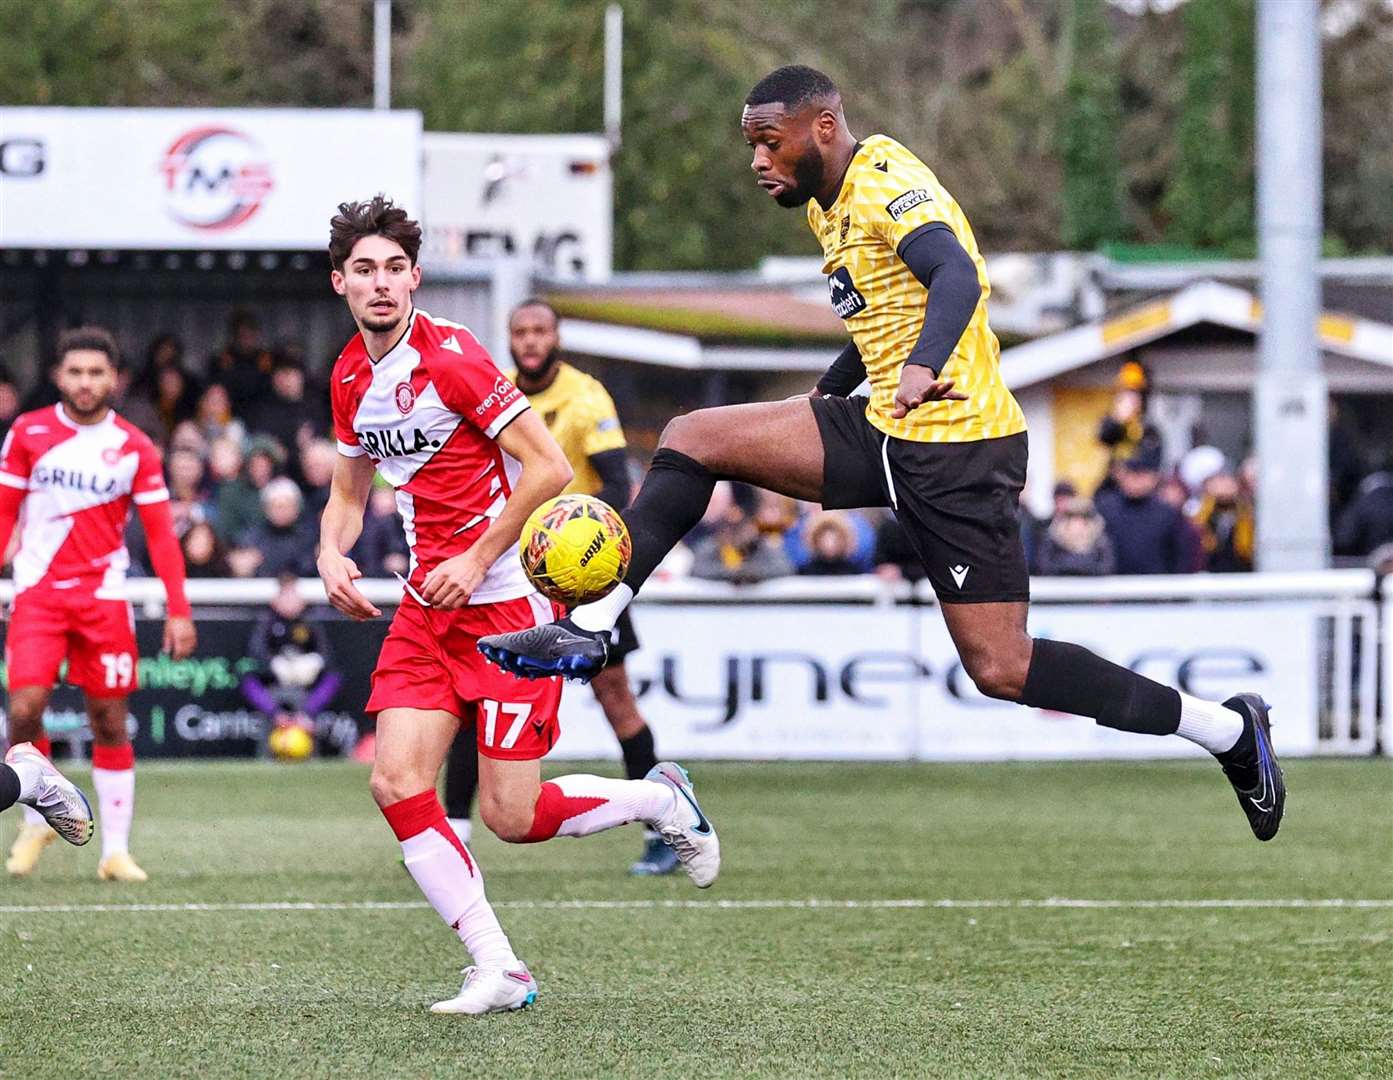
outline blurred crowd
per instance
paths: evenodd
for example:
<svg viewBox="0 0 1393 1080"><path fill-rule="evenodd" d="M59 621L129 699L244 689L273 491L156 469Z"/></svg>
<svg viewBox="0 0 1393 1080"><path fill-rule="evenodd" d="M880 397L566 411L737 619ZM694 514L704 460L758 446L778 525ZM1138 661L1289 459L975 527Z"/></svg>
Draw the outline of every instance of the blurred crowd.
<svg viewBox="0 0 1393 1080"><path fill-rule="evenodd" d="M140 364L122 366L116 409L159 441L165 452L175 521L191 577L314 575L319 515L326 503L337 451L330 435L327 388L311 377L302 349L293 342L267 345L254 313L239 310L230 319L225 345L208 358L188 359L177 335L160 334L151 341ZM1049 513L1037 518L1022 502L1019 519L1030 571L1040 576L1250 571L1254 564L1256 464L1253 458L1234 463L1214 446L1196 445L1177 460L1167 462L1160 433L1148 419L1145 371L1126 363L1119 374L1111 408L1096 435L1109 463L1101 480L1091 492L1067 481L1056 484ZM704 519L662 565L660 576L751 582L777 577L875 574L886 580L920 581L925 571L890 511L826 511L747 486L719 483ZM1332 432L1332 531L1335 554L1393 564L1393 470L1362 470ZM378 486L370 497L362 535L351 555L366 576L385 577L408 570L408 549L390 487ZM0 368L0 436L18 413L58 400L47 378L22 398L9 374ZM135 526L128 533L135 573L148 572L144 534Z"/></svg>

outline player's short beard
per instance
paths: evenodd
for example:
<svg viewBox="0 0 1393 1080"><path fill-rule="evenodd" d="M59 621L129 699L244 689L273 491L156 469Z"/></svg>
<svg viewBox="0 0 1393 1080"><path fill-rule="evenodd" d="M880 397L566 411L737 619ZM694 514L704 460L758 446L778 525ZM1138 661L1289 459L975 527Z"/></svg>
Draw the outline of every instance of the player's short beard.
<svg viewBox="0 0 1393 1080"><path fill-rule="evenodd" d="M546 379L560 358L559 347L555 347L546 354L539 366L534 370L527 369L520 363L516 351L510 350L519 375L520 380L530 382L541 382Z"/></svg>
<svg viewBox="0 0 1393 1080"><path fill-rule="evenodd" d="M775 202L786 208L793 208L805 205L822 187L825 179L825 164L814 139L809 137L805 150L795 163L793 171L793 183L775 196Z"/></svg>
<svg viewBox="0 0 1393 1080"><path fill-rule="evenodd" d="M392 315L379 317L366 313L361 321L364 328L375 333L384 333L389 332L397 328L406 314L399 310Z"/></svg>
<svg viewBox="0 0 1393 1080"><path fill-rule="evenodd" d="M97 398L95 403L92 407L85 409L79 408L72 397L60 392L60 397L66 414L76 420L82 421L101 414L113 406L115 393L110 392Z"/></svg>

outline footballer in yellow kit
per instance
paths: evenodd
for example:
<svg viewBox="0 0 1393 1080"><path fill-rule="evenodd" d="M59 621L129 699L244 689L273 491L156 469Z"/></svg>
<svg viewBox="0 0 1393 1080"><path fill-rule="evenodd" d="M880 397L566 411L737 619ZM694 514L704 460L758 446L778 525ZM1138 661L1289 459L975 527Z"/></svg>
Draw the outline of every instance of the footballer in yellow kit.
<svg viewBox="0 0 1393 1080"><path fill-rule="evenodd" d="M806 208L807 220L822 247L831 305L852 338L808 397L701 409L672 419L625 519L634 545L626 579L611 593L550 625L480 639L494 663L523 676L599 671L605 661L609 629L669 550L700 520L718 479L740 480L832 508L891 507L924 565L964 670L983 696L1089 718L1118 731L1190 740L1216 756L1258 840L1275 837L1284 812L1285 787L1270 739L1268 707L1260 695L1246 691L1216 702L1181 693L1073 643L1029 635L1029 579L1020 535L1018 503L1027 468L1025 421L1000 372L998 344L987 320L988 281L975 239L961 208L926 164L884 134L857 140L848 127L840 93L825 73L792 64L769 73L748 94L739 122L758 184L780 207ZM870 396L857 392L868 379Z"/></svg>
<svg viewBox="0 0 1393 1080"><path fill-rule="evenodd" d="M572 466L574 477L564 492L597 496L621 512L628 503L630 483L625 438L613 400L600 381L561 359L559 345L560 316L548 302L532 298L518 305L510 315L510 348L515 366L508 376L525 394L533 412L540 416ZM638 708L625 668L625 658L640 647L631 619L626 612L618 622L605 666L590 683L618 741L629 779L642 779L658 763L653 735ZM467 821L477 782L477 756L469 739L460 737L447 760L445 796L448 817L458 830ZM642 877L673 873L679 864L675 853L653 832L646 836L644 850L629 872Z"/></svg>

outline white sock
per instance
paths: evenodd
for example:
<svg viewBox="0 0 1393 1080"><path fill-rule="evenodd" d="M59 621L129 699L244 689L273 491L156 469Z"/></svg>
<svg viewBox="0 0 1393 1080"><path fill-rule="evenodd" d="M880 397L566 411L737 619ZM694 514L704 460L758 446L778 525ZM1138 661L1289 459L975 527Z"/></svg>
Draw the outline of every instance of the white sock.
<svg viewBox="0 0 1393 1080"><path fill-rule="evenodd" d="M569 614L571 621L579 628L594 632L612 630L621 614L633 599L634 595L633 589L622 583L601 599L573 609Z"/></svg>
<svg viewBox="0 0 1393 1080"><path fill-rule="evenodd" d="M520 964L486 897L481 869L466 848L458 847L437 828L429 828L400 842L407 869L437 913L456 931L476 964L482 967L518 968Z"/></svg>
<svg viewBox="0 0 1393 1080"><path fill-rule="evenodd" d="M470 842L472 834L472 819L467 818L447 818L447 822L461 842L467 846Z"/></svg>
<svg viewBox="0 0 1393 1080"><path fill-rule="evenodd" d="M662 819L672 810L675 796L673 790L665 785L646 780L621 780L585 774L571 774L551 781L567 799L604 800L591 808L567 817L558 826L556 836L583 836L637 821L649 824Z"/></svg>
<svg viewBox="0 0 1393 1080"><path fill-rule="evenodd" d="M17 801L26 804L38 797L42 789L42 770L39 765L20 761L11 766L19 779L20 791ZM29 814L33 814L38 821L44 820L31 806L25 805L26 821L29 821Z"/></svg>
<svg viewBox="0 0 1393 1080"><path fill-rule="evenodd" d="M1199 699L1180 692L1181 714L1176 734L1193 742L1216 754L1232 749L1244 731L1244 721L1239 713L1220 704Z"/></svg>
<svg viewBox="0 0 1393 1080"><path fill-rule="evenodd" d="M93 768L92 773L93 786L97 795L99 807L99 818L103 859L114 854L127 852L133 814L135 779L134 769L116 770Z"/></svg>
<svg viewBox="0 0 1393 1080"><path fill-rule="evenodd" d="M46 825L46 819L35 809L31 806L27 804L23 806L23 817L25 825Z"/></svg>

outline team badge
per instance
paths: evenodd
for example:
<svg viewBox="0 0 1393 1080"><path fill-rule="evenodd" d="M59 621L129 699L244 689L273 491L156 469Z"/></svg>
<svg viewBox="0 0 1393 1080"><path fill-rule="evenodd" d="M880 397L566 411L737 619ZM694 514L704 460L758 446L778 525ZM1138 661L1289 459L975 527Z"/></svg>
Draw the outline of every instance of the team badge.
<svg viewBox="0 0 1393 1080"><path fill-rule="evenodd" d="M412 411L416 398L416 393L410 382L402 382L395 388L395 402L400 414L407 415Z"/></svg>
<svg viewBox="0 0 1393 1080"><path fill-rule="evenodd" d="M109 466L114 466L120 463L121 457L121 449L113 447L108 447L102 451L101 456L103 463Z"/></svg>
<svg viewBox="0 0 1393 1080"><path fill-rule="evenodd" d="M849 214L843 217L840 226L839 243L845 243L849 234L850 222Z"/></svg>

